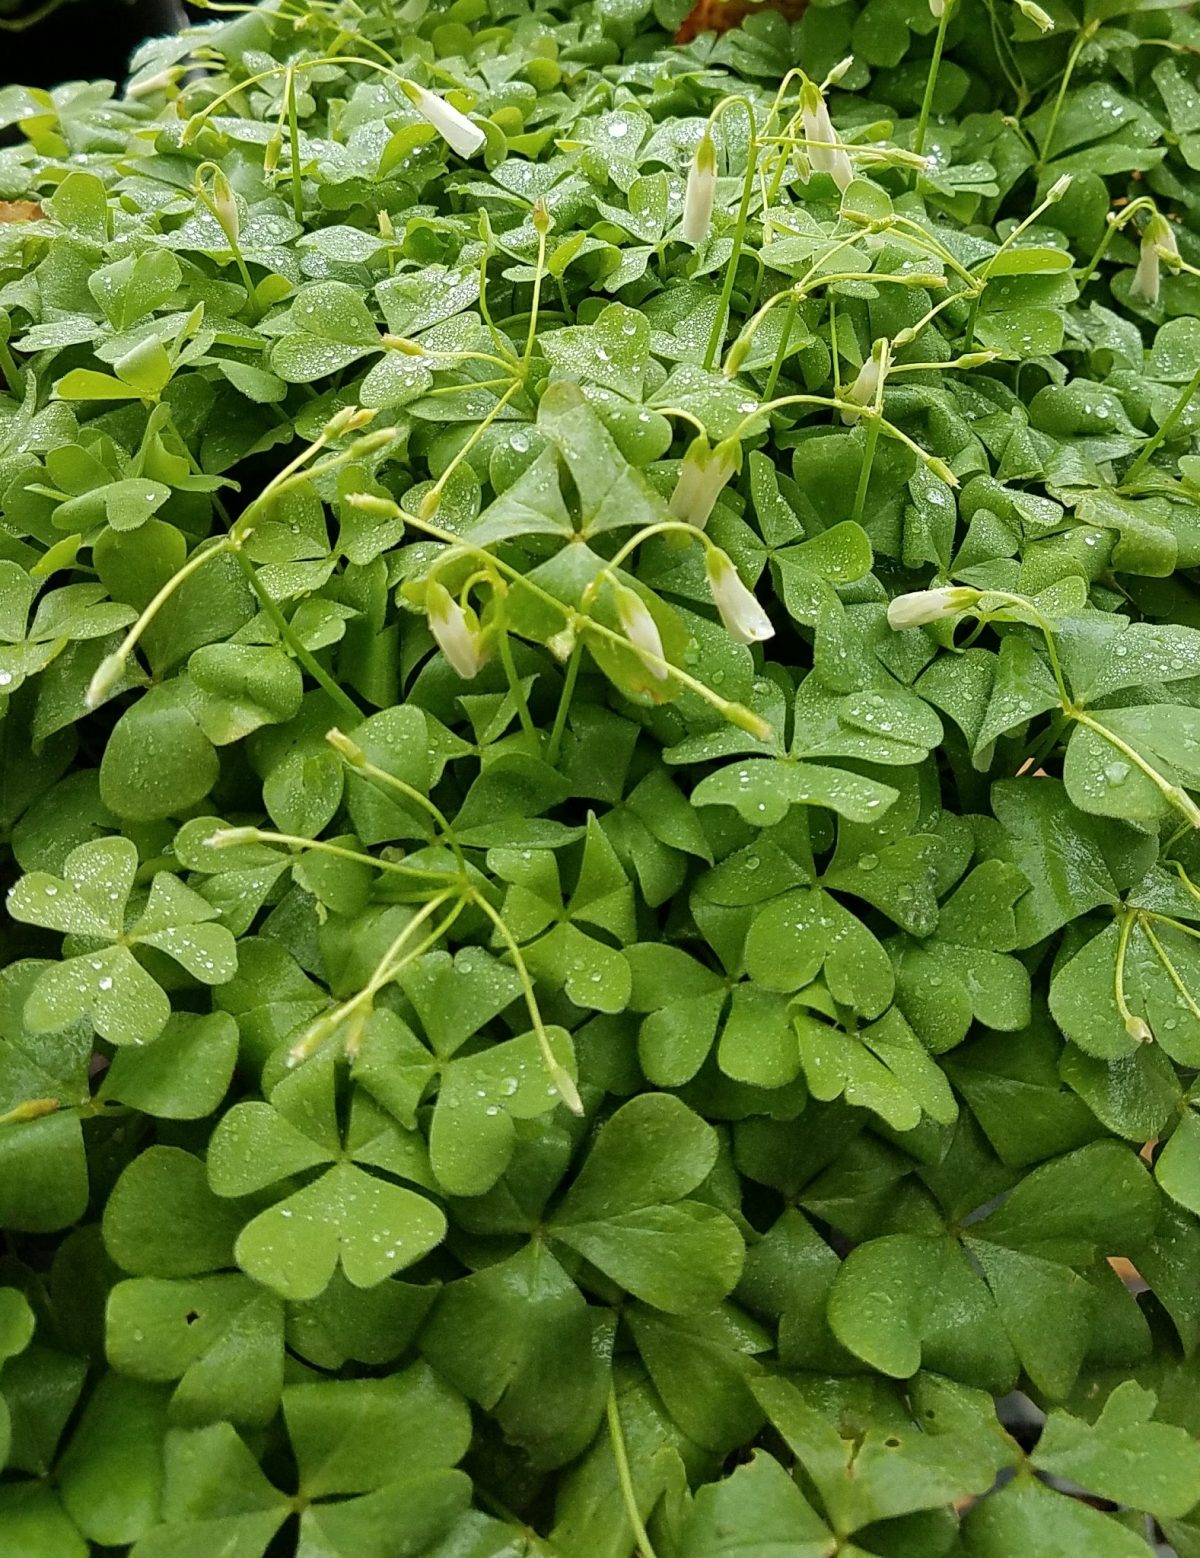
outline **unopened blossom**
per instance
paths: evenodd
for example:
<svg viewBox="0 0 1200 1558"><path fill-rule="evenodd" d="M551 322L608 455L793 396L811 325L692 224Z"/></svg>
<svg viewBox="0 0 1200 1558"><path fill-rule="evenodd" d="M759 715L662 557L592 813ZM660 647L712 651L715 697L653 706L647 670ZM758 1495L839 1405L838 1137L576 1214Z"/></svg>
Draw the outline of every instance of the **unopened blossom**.
<svg viewBox="0 0 1200 1558"><path fill-rule="evenodd" d="M457 674L464 679L471 679L479 672L486 660L480 631L473 612L466 611L440 583L434 582L427 587L425 601L430 629L439 647Z"/></svg>
<svg viewBox="0 0 1200 1558"><path fill-rule="evenodd" d="M872 405L876 400L881 383L887 378L887 342L882 338L875 342L870 356L864 363L852 384L843 390L841 398L856 407ZM843 409L842 422L848 425L857 421L861 413L853 409Z"/></svg>
<svg viewBox="0 0 1200 1558"><path fill-rule="evenodd" d="M834 180L840 190L845 190L854 178L853 165L834 128L821 89L806 79L800 97L801 120L809 158L814 171L828 173Z"/></svg>
<svg viewBox="0 0 1200 1558"><path fill-rule="evenodd" d="M215 216L223 232L231 245L236 245L240 230L240 216L235 198L225 173L216 167L213 174L211 201Z"/></svg>
<svg viewBox="0 0 1200 1558"><path fill-rule="evenodd" d="M762 641L774 635L775 630L769 618L753 593L743 583L729 557L717 547L709 547L706 560L706 574L711 594L726 630L736 643L749 644Z"/></svg>
<svg viewBox="0 0 1200 1558"><path fill-rule="evenodd" d="M1179 260L1179 249L1171 224L1160 213L1154 212L1142 233L1139 261L1131 288L1132 292L1152 305L1159 301L1161 278L1161 261L1171 264Z"/></svg>
<svg viewBox="0 0 1200 1558"><path fill-rule="evenodd" d="M443 98L414 82L403 80L401 84L402 89L418 113L437 131L456 154L465 159L475 156L485 144L486 136L482 129Z"/></svg>
<svg viewBox="0 0 1200 1558"><path fill-rule="evenodd" d="M895 630L924 625L952 617L971 606L979 599L980 590L964 587L942 587L900 595L893 599L888 605L887 618L889 626Z"/></svg>
<svg viewBox="0 0 1200 1558"><path fill-rule="evenodd" d="M711 449L705 435L701 434L693 442L684 457L677 483L669 503L670 512L674 518L702 529L706 525L718 498L725 485L741 466L741 444L731 438Z"/></svg>
<svg viewBox="0 0 1200 1558"><path fill-rule="evenodd" d="M642 598L633 590L624 586L616 586L616 608L621 627L641 661L657 680L666 680L669 674L665 659L664 648L657 624Z"/></svg>
<svg viewBox="0 0 1200 1558"><path fill-rule="evenodd" d="M1016 5L1023 15L1032 22L1043 32L1048 32L1054 29L1055 24L1053 18L1034 0L1015 0Z"/></svg>
<svg viewBox="0 0 1200 1558"><path fill-rule="evenodd" d="M715 147L710 131L706 128L697 146L689 170L686 186L680 237L695 248L706 239L710 229L717 181Z"/></svg>

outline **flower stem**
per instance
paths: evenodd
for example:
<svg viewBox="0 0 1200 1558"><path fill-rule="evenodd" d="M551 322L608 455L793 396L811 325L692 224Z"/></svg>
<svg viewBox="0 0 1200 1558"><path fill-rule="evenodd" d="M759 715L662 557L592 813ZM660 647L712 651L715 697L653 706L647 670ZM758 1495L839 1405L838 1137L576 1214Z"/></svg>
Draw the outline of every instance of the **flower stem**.
<svg viewBox="0 0 1200 1558"><path fill-rule="evenodd" d="M934 94L939 73L953 0L946 0L938 25L931 62L913 144L913 151L919 155L923 154Z"/></svg>
<svg viewBox="0 0 1200 1558"><path fill-rule="evenodd" d="M641 1558L657 1558L656 1554L638 1509L627 1450L614 1387L610 1387L607 1404L607 1422L622 1498Z"/></svg>

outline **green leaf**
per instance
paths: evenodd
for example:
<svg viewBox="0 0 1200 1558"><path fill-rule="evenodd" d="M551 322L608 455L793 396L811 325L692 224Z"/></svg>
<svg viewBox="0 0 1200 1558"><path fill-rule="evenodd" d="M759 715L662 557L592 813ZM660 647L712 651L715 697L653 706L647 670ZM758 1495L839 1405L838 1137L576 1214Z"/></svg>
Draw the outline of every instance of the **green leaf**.
<svg viewBox="0 0 1200 1558"><path fill-rule="evenodd" d="M1093 1558L1145 1558L1147 1547L1142 1538L1078 1499L1055 1492L1028 1475L1019 1477L995 1495L976 1503L964 1521L964 1548L970 1558L1006 1558L1018 1551L1085 1552Z"/></svg>
<svg viewBox="0 0 1200 1558"><path fill-rule="evenodd" d="M247 1274L287 1299L313 1299L325 1289L339 1263L355 1287L370 1287L421 1258L442 1241L447 1226L443 1215L428 1198L367 1173L349 1163L341 1163L308 1186L259 1214L242 1229L235 1248L237 1262Z"/></svg>
<svg viewBox="0 0 1200 1558"><path fill-rule="evenodd" d="M1040 1470L1075 1482L1101 1497L1164 1517L1182 1517L1195 1504L1197 1480L1200 1476L1200 1447L1182 1427L1150 1421L1156 1405L1155 1394L1129 1379L1112 1391L1095 1423L1088 1423L1061 1410L1050 1413L1033 1455L1033 1464Z"/></svg>
<svg viewBox="0 0 1200 1558"><path fill-rule="evenodd" d="M283 1382L283 1309L279 1300L239 1274L228 1273L184 1279L139 1278L118 1283L110 1294L107 1311L106 1349L109 1362L124 1375L151 1383L178 1382L169 1404L172 1423L201 1425L222 1418L244 1426L263 1426L275 1415Z"/></svg>
<svg viewBox="0 0 1200 1558"><path fill-rule="evenodd" d="M607 1388L607 1353L611 1343L611 1327L591 1309L545 1245L533 1242L515 1256L445 1286L421 1339L421 1349L443 1376L496 1418L508 1440L522 1447L538 1466L555 1467L575 1458L592 1439L602 1416Z"/></svg>
<svg viewBox="0 0 1200 1558"><path fill-rule="evenodd" d="M697 1495L681 1546L684 1558L724 1558L735 1553L744 1558L822 1558L830 1551L831 1534L779 1463L765 1451L758 1450L749 1462L736 1468L727 1479L705 1485Z"/></svg>

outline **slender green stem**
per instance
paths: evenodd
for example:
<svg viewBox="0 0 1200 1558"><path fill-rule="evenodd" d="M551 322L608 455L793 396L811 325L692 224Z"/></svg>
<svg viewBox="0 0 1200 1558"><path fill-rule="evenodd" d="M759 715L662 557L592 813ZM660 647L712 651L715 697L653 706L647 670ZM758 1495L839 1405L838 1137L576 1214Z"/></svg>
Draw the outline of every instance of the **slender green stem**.
<svg viewBox="0 0 1200 1558"><path fill-rule="evenodd" d="M354 701L324 668L299 638L292 626L259 577L257 571L241 547L232 547L232 551L238 565L264 611L293 655L352 725L360 723L363 717L362 712Z"/></svg>
<svg viewBox="0 0 1200 1558"><path fill-rule="evenodd" d="M209 544L203 544L195 550L190 558L163 584L132 625L115 653L123 660L128 658L155 617L171 596L186 580L207 562L219 554L233 549L228 537L222 537Z"/></svg>
<svg viewBox="0 0 1200 1558"><path fill-rule="evenodd" d="M614 1385L609 1390L607 1405L607 1422L622 1498L641 1558L657 1558L638 1508L619 1409Z"/></svg>
<svg viewBox="0 0 1200 1558"><path fill-rule="evenodd" d="M712 369L726 332L731 299L745 239L757 165L758 145L753 109L747 100L738 98L724 100L729 102L736 101L744 107L747 117L749 130L747 153L747 167L734 230L733 247L727 264L716 316L706 350L703 365L707 371ZM723 101L714 112L713 121L725 105Z"/></svg>
<svg viewBox="0 0 1200 1558"><path fill-rule="evenodd" d="M540 735L529 709L527 699L515 663L510 636L502 621L497 635L501 662L517 712L520 723L534 755L538 754L540 747Z"/></svg>
<svg viewBox="0 0 1200 1558"><path fill-rule="evenodd" d="M508 951L519 979L543 1064L551 1081L563 1102L572 1113L580 1117L585 1112L575 1082L554 1055L528 968L516 939L501 915L478 889L471 889L471 898L493 923Z"/></svg>
<svg viewBox="0 0 1200 1558"><path fill-rule="evenodd" d="M1125 970L1129 942L1136 916L1132 911L1126 910L1120 915L1117 950L1114 967L1114 998L1116 1007L1128 1033L1132 1036L1145 1025L1134 1015L1128 1005L1125 993Z"/></svg>
<svg viewBox="0 0 1200 1558"><path fill-rule="evenodd" d="M1183 790L1172 784L1137 750L1113 731L1084 711L1075 709L1070 712L1074 720L1106 741L1124 756L1146 776L1173 808L1189 819L1194 827L1200 827L1200 809Z"/></svg>
<svg viewBox="0 0 1200 1558"><path fill-rule="evenodd" d="M868 489L880 433L880 420L875 418L868 423L862 460L852 516L855 522L861 523L864 513Z"/></svg>
<svg viewBox="0 0 1200 1558"><path fill-rule="evenodd" d="M1175 426L1190 404L1193 397L1200 388L1200 366L1167 416L1160 425L1156 432L1145 444L1125 474L1121 486L1125 487L1135 481L1159 447L1169 438Z"/></svg>
<svg viewBox="0 0 1200 1558"><path fill-rule="evenodd" d="M1140 927L1155 953L1164 971L1193 1018L1200 1019L1200 1008L1185 982L1180 975L1176 966L1143 915L1140 922Z"/></svg>
<svg viewBox="0 0 1200 1558"><path fill-rule="evenodd" d="M327 732L326 739L353 770L379 787L391 789L422 809L431 817L454 854L464 878L468 873L467 863L453 828L439 807L419 789L371 762L359 746L342 732L335 728Z"/></svg>
<svg viewBox="0 0 1200 1558"><path fill-rule="evenodd" d="M543 226L538 227L538 250L527 336L522 360L526 372L531 361L535 344L542 286L545 273L545 264L548 229Z"/></svg>
<svg viewBox="0 0 1200 1558"><path fill-rule="evenodd" d="M431 504L431 511L436 508L450 478L459 465L465 461L471 450L485 434L487 429L500 414L508 403L523 386L523 379L515 379L489 413L473 428L472 432L422 500L422 504Z"/></svg>
<svg viewBox="0 0 1200 1558"><path fill-rule="evenodd" d="M287 79L287 107L289 134L290 176L293 210L295 220L298 225L303 225L303 202L298 120L296 101L294 69L289 69Z"/></svg>
<svg viewBox="0 0 1200 1558"><path fill-rule="evenodd" d="M208 842L215 847L235 847L244 842L256 842L269 845L276 844L299 850L318 852L383 871L417 877L427 880L445 880L447 873L434 871L412 866L405 862L375 856L324 840L266 829L235 827L217 831Z"/></svg>
<svg viewBox="0 0 1200 1558"><path fill-rule="evenodd" d="M582 656L582 643L577 640L573 647L566 666L559 702L546 751L546 761L551 767L557 763L569 711L573 698Z"/></svg>
<svg viewBox="0 0 1200 1558"><path fill-rule="evenodd" d="M1050 158L1054 138L1070 82L1082 51L1091 40L1100 26L1100 19L1093 18L1080 31L1070 51L1062 80L1054 101L1036 169L1039 173Z"/></svg>
<svg viewBox="0 0 1200 1558"><path fill-rule="evenodd" d="M784 321L780 338L763 393L765 399L769 400L774 395L787 353L800 300L797 291L793 289Z"/></svg>
<svg viewBox="0 0 1200 1558"><path fill-rule="evenodd" d="M943 54L947 29L954 0L946 0L937 28L932 57L914 139L913 150L918 155L923 153L936 85Z"/></svg>

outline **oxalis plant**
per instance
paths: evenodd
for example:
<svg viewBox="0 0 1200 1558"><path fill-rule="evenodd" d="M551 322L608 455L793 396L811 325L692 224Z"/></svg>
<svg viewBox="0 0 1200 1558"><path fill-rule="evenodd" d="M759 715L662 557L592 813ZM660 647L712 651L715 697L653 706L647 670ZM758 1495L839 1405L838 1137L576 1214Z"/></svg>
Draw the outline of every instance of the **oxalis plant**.
<svg viewBox="0 0 1200 1558"><path fill-rule="evenodd" d="M0 1558L279 1558L855 1558L1119 1558L1200 1551L1200 480L1200 22L1171 0L819 0L673 45L687 0L268 0L143 47L128 82L0 89L0 796L8 893L0 1020Z"/></svg>

